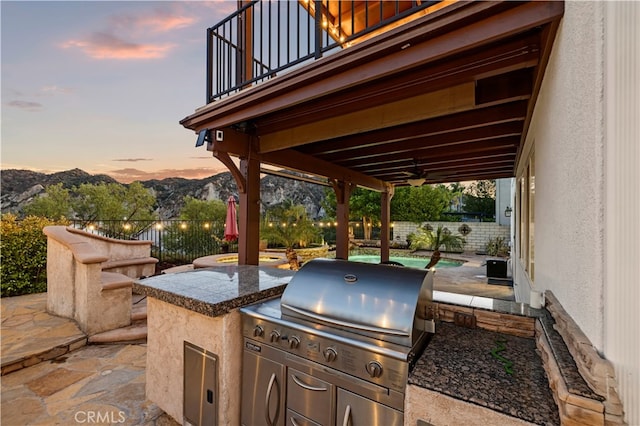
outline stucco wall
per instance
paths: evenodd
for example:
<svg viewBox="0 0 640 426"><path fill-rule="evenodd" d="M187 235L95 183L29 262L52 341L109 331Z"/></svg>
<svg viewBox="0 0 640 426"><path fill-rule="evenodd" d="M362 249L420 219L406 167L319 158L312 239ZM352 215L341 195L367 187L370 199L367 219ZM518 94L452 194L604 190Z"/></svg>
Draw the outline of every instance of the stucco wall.
<svg viewBox="0 0 640 426"><path fill-rule="evenodd" d="M146 381L146 393L147 397L178 422L183 422L183 402L184 394L183 383L184 369L183 350L185 341L216 354L219 358L217 367L218 371L218 425L240 425L240 387L242 348L241 317L237 310L218 317L209 317L150 297L147 302L148 316L147 321L148 327Z"/></svg>
<svg viewBox="0 0 640 426"><path fill-rule="evenodd" d="M639 342L638 286L640 242L637 217L640 208L638 191L640 154L638 146L640 99L637 23L640 16L640 7L635 2L596 2L566 1L564 19L559 28L530 126L518 171L519 176L533 146L535 153L535 280L531 284L520 262L514 262L517 298L526 301L530 284L537 289L550 289L600 354L614 364L618 389L624 401L626 420L630 424L640 424L640 411L637 404L640 393Z"/></svg>
<svg viewBox="0 0 640 426"><path fill-rule="evenodd" d="M527 145L535 143L535 263L536 271L534 284L537 290L551 289L571 316L597 347L602 347L603 341L603 189L603 96L602 59L603 39L602 4L594 2L566 2L564 19L560 25L527 136Z"/></svg>

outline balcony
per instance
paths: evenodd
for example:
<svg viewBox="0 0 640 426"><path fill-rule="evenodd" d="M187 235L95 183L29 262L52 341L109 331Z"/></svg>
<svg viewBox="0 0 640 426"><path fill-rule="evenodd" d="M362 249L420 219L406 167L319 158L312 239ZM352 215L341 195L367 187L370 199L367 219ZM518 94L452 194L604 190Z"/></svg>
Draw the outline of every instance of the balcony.
<svg viewBox="0 0 640 426"><path fill-rule="evenodd" d="M297 2L263 1L255 0L249 2L224 20L207 30L207 103L224 97L329 54L349 47L382 32L398 26L438 9L447 3L440 1L370 1L306 0Z"/></svg>
<svg viewBox="0 0 640 426"><path fill-rule="evenodd" d="M383 192L394 186L513 177L564 6L562 2L444 2L433 3L401 2L324 2L308 3L253 2L209 31L208 82L206 104L181 121L181 125L198 133L213 132L224 135L224 143L209 138L209 148L220 160L225 156L259 159L260 163L336 181L342 181ZM370 7L355 14L364 3ZM327 30L321 26L326 16Z"/></svg>

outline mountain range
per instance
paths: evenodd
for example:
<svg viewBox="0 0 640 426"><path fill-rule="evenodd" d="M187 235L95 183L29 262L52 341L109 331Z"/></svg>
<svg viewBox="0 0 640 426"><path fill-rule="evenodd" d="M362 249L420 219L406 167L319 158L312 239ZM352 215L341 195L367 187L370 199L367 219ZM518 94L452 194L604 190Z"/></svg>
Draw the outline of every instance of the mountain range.
<svg viewBox="0 0 640 426"><path fill-rule="evenodd" d="M80 169L76 169L49 174L26 170L8 169L0 172L1 184L0 188L1 213L19 213L23 207L35 198L44 193L47 186L62 183L64 187L69 189L82 184L119 183L114 179L105 174L92 175ZM218 199L226 202L230 194L238 198L238 193L235 181L229 172L224 172L202 179L167 178L160 180L141 181L142 185L150 190L156 196L157 206L156 211L160 219L169 219L178 217L186 196L204 200ZM320 204L325 196L324 188L320 185L273 175L265 175L261 180L261 199L262 207L267 207L289 199L296 204L304 205L310 218L315 219L322 217L324 212Z"/></svg>

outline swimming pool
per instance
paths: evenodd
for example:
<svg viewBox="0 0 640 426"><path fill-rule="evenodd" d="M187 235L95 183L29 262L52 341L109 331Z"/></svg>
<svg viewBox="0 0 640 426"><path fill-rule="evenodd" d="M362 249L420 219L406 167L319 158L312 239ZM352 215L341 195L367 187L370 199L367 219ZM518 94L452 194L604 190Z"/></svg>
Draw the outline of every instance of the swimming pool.
<svg viewBox="0 0 640 426"><path fill-rule="evenodd" d="M390 256L389 260L400 263L407 267L418 268L424 268L428 263L430 259L428 258L419 258L399 256ZM347 258L351 261L355 261L369 263L380 263L380 255L354 255ZM461 266L462 262L448 259L442 259L436 264L436 269Z"/></svg>

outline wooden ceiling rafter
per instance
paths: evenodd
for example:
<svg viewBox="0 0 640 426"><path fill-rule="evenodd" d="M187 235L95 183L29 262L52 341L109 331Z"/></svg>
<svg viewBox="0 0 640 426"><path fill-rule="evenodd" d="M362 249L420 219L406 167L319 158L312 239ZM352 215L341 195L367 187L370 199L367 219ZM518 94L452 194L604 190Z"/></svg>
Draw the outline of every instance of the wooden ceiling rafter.
<svg viewBox="0 0 640 426"><path fill-rule="evenodd" d="M432 153L427 157L418 157L413 161L414 167L420 170L443 165L456 165L486 162L490 162L494 160L507 159L507 161L513 161L516 153L515 147L500 147L495 149L489 149L468 154L462 159L456 154L444 154L439 155ZM383 172L390 171L405 171L410 170L410 165L408 161L399 161L395 162L391 161L350 167L354 170L365 170L369 173L376 175Z"/></svg>
<svg viewBox="0 0 640 426"><path fill-rule="evenodd" d="M357 149L352 149L347 152L343 151L334 152L330 154L317 154L318 157L328 161L342 162L348 156L347 164L365 162L369 159L383 156L390 160L397 155L404 156L412 152L446 147L488 140L499 142L503 139L521 135L522 129L522 121L517 121L477 128L458 130L442 134L420 137L376 146Z"/></svg>
<svg viewBox="0 0 640 426"><path fill-rule="evenodd" d="M342 151L347 155L352 155L346 150L364 147L371 147L387 143L413 139L415 138L432 136L470 129L477 129L487 126L525 120L526 114L527 102L522 100L505 104L494 105L483 108L477 108L467 111L414 122L399 126L388 127L376 130L324 141L295 148L309 155L319 155Z"/></svg>

